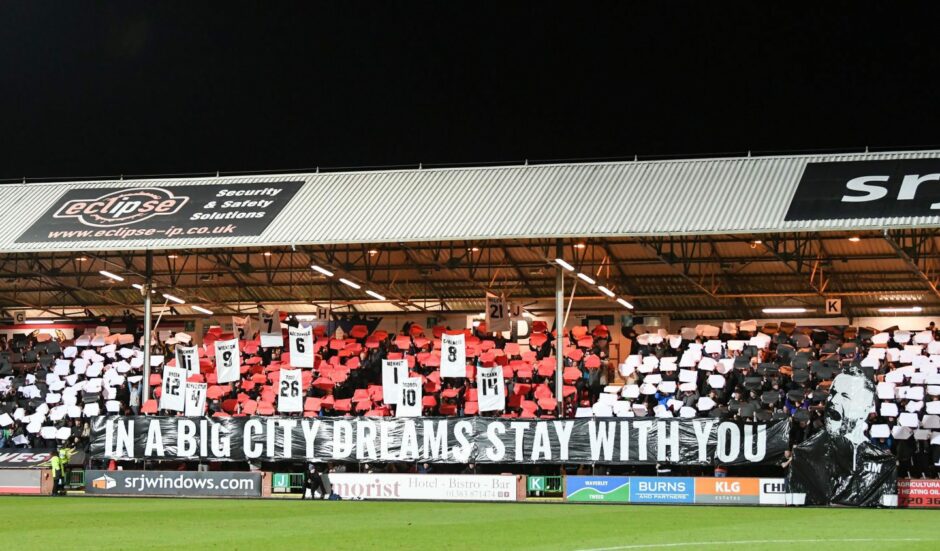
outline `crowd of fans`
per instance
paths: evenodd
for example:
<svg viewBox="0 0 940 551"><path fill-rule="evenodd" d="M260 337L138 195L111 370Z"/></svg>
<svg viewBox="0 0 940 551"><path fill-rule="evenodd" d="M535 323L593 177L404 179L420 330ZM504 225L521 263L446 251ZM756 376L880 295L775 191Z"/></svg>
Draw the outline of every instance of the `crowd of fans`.
<svg viewBox="0 0 940 551"><path fill-rule="evenodd" d="M675 335L662 330L629 334L631 352L618 367L608 360L610 334L607 326L574 327L565 334L561 407L563 417L594 416L718 417L744 421L790 421L792 445L822 429L825 404L832 381L847 363L858 362L877 382L877 405L868 418L867 434L875 444L893 452L898 457L901 476L936 477L940 456L940 337L933 327L914 333L892 329L882 332L865 329L803 329L787 323L758 325L752 322L683 328ZM481 366L502 366L506 387L506 409L484 415L527 418L553 418L557 415L555 337L544 322L534 321L527 339L517 343L487 332L484 325L466 331L466 378L440 377L440 343L445 327L427 328L408 323L397 335L359 325L327 335L324 326L315 326L315 369L303 369L304 416L393 416L395 406L385 405L382 390L382 359L406 359L412 377L422 377L424 416L479 415L474 371ZM162 366L175 364L174 347L191 339L182 333L154 346L150 382L155 399L140 403L144 356L137 335L116 334L101 329L64 342L45 334L20 335L0 345L0 447L82 447L89 433L88 418L104 414L178 414L158 409ZM189 380L207 383L207 416L278 415L275 385L280 369L290 365L290 355L280 348L262 348L257 337L241 341L241 380L218 385L214 368L214 341L232 337L217 327L208 330L199 349L200 371Z"/></svg>

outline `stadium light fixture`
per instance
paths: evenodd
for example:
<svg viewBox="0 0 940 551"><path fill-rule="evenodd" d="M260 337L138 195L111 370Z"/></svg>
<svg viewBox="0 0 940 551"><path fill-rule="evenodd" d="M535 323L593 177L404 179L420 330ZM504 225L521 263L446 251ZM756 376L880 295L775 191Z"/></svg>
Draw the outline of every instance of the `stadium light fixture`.
<svg viewBox="0 0 940 551"><path fill-rule="evenodd" d="M47 319L30 319L25 321L26 324L33 325L44 325L53 324L55 320Z"/></svg>
<svg viewBox="0 0 940 551"><path fill-rule="evenodd" d="M339 281L344 284L357 290L361 288L362 287L358 284L345 278L339 278Z"/></svg>
<svg viewBox="0 0 940 551"><path fill-rule="evenodd" d="M810 309L798 307L779 307L775 308L766 308L762 309L762 313L773 314L788 314L805 313L811 311Z"/></svg>
<svg viewBox="0 0 940 551"><path fill-rule="evenodd" d="M579 272L577 275L578 278L592 285L596 285L596 281L592 278L584 274Z"/></svg>
<svg viewBox="0 0 940 551"><path fill-rule="evenodd" d="M108 271L104 270L100 270L99 273L104 276L108 278L116 281L123 282L124 278L123 277Z"/></svg>
<svg viewBox="0 0 940 551"><path fill-rule="evenodd" d="M369 295L377 299L378 300L383 301L387 300L385 299L387 298L378 293L371 290L367 290L364 292Z"/></svg>
<svg viewBox="0 0 940 551"><path fill-rule="evenodd" d="M196 311L207 315L211 316L215 314L211 311L205 308L204 308L200 306L194 305L193 304L192 309Z"/></svg>
<svg viewBox="0 0 940 551"><path fill-rule="evenodd" d="M580 243L576 243L572 246L577 249L584 249L586 248L586 244L582 242L578 242Z"/></svg>
<svg viewBox="0 0 940 551"><path fill-rule="evenodd" d="M143 286L140 284L134 283L130 285L139 291L143 292ZM151 290L152 295L153 294L157 294L155 290Z"/></svg>
<svg viewBox="0 0 940 551"><path fill-rule="evenodd" d="M912 306L910 307L891 307L879 308L878 311L884 313L915 313L920 312L924 309L919 306Z"/></svg>
<svg viewBox="0 0 940 551"><path fill-rule="evenodd" d="M855 243L862 241L860 240L862 239L858 236L852 236L848 238L848 241Z"/></svg>
<svg viewBox="0 0 940 551"><path fill-rule="evenodd" d="M555 258L554 262L563 268L568 271L572 271L572 273L575 269L571 264L567 263L564 259L560 258Z"/></svg>
<svg viewBox="0 0 940 551"><path fill-rule="evenodd" d="M334 273L324 268L314 264L315 265L311 265L311 268L316 271L328 277L333 277Z"/></svg>
<svg viewBox="0 0 940 551"><path fill-rule="evenodd" d="M602 285L599 285L598 288L602 293L611 298L615 297L615 293L606 287Z"/></svg>
<svg viewBox="0 0 940 551"><path fill-rule="evenodd" d="M171 294L165 293L161 295L168 300L179 304L185 304L185 300Z"/></svg>
<svg viewBox="0 0 940 551"><path fill-rule="evenodd" d="M626 300L622 298L617 298L617 302L626 308L631 309L635 308L634 307L631 303Z"/></svg>

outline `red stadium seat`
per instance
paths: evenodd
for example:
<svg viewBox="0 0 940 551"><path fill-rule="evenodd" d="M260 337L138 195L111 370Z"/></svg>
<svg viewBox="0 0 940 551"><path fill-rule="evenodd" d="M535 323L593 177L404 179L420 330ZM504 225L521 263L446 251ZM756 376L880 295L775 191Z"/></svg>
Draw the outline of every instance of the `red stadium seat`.
<svg viewBox="0 0 940 551"><path fill-rule="evenodd" d="M573 383L580 379L582 375L581 371L575 367L566 367L563 372L563 378L564 382L569 383Z"/></svg>
<svg viewBox="0 0 940 551"><path fill-rule="evenodd" d="M139 411L143 414L156 414L158 410L158 401L153 399L152 399L145 402Z"/></svg>
<svg viewBox="0 0 940 551"><path fill-rule="evenodd" d="M475 401L469 401L465 403L464 412L465 415L475 415L479 413L478 407L478 403Z"/></svg>
<svg viewBox="0 0 940 551"><path fill-rule="evenodd" d="M432 408L437 406L437 401L435 397L426 395L422 399L422 406L426 408Z"/></svg>

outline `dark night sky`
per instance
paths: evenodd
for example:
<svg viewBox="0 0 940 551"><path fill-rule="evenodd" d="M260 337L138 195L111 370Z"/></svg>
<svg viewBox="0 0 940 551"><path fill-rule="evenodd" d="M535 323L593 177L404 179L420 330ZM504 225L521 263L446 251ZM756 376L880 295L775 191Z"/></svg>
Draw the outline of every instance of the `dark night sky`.
<svg viewBox="0 0 940 551"><path fill-rule="evenodd" d="M935 16L925 8L901 8L899 1L876 4L817 2L783 10L763 1L737 5L712 2L576 3L555 10L540 2L507 6L502 2L259 2L255 4L188 2L12 2L0 2L0 177L79 176L390 165L641 156L931 145L940 145L940 45Z"/></svg>

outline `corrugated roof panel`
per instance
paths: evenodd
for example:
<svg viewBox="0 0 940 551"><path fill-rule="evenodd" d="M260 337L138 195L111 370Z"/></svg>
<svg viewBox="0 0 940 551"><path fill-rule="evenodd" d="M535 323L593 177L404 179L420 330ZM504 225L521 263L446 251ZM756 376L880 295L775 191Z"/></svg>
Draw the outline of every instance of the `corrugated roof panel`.
<svg viewBox="0 0 940 551"><path fill-rule="evenodd" d="M940 227L940 216L897 217L877 219L784 221L785 214L807 162L940 158L940 151L904 152L677 160L305 174L14 185L0 186L0 200L5 207L5 223L0 229L0 252L55 250L82 251L152 248L270 246L313 244L400 242L528 238L642 236L680 234L753 233L827 230L880 229L884 227ZM260 236L149 240L82 241L65 243L16 243L17 237L70 189L130 186L262 183L301 179L305 184Z"/></svg>

